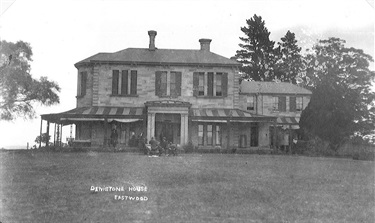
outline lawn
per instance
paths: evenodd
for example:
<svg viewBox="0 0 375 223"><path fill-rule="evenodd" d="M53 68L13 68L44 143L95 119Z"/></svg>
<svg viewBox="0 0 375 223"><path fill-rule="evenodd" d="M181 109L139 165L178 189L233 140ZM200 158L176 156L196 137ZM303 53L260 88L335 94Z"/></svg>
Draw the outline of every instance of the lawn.
<svg viewBox="0 0 375 223"><path fill-rule="evenodd" d="M334 158L319 158L290 156L223 154L183 154L177 157L149 157L137 154L125 153L48 153L27 151L29 152L0 152L0 222L179 222L374 222L374 162ZM89 190L93 187L124 187L125 191L111 192L107 191L97 192ZM134 192L127 189L132 186L146 186L148 191ZM129 200L129 197L137 197L148 200ZM123 201L114 198L123 196Z"/></svg>

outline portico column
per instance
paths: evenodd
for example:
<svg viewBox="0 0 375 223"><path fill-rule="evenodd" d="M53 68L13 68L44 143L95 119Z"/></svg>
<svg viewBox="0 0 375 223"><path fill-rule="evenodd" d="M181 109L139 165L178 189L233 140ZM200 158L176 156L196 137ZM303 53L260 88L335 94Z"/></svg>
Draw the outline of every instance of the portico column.
<svg viewBox="0 0 375 223"><path fill-rule="evenodd" d="M183 116L185 116L185 133L184 144L187 144L188 143L188 139L189 135L188 137L189 131L188 127L189 128L188 120L188 116L187 114Z"/></svg>
<svg viewBox="0 0 375 223"><path fill-rule="evenodd" d="M148 143L150 141L153 136L154 138L155 130L155 113L148 113L147 126L147 139Z"/></svg>
<svg viewBox="0 0 375 223"><path fill-rule="evenodd" d="M182 145L187 144L188 138L188 115L186 114L181 114L181 121L180 138L180 144Z"/></svg>
<svg viewBox="0 0 375 223"><path fill-rule="evenodd" d="M180 124L181 122L180 126L181 124L180 129L180 144L183 145L185 141L185 117L182 113L181 115L181 120Z"/></svg>
<svg viewBox="0 0 375 223"><path fill-rule="evenodd" d="M40 137L39 148L41 148L42 138L42 128L43 120L41 117L40 131Z"/></svg>

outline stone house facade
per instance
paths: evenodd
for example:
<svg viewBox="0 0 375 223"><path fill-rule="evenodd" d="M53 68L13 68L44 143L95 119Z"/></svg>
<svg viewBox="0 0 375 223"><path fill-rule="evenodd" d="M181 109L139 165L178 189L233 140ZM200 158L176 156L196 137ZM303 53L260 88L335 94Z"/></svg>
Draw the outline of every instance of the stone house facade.
<svg viewBox="0 0 375 223"><path fill-rule="evenodd" d="M199 148L228 148L241 146L242 135L246 135L246 143L244 147L270 147L270 127L276 124L277 118L267 107L269 103L266 95L262 96L266 106L257 106L255 111L246 108L247 98L254 93L240 90L239 77L239 63L216 54L210 51L211 39L200 39L200 49L196 50L164 49L158 49L155 44L156 31L149 31L149 48L129 48L113 53L99 53L81 61L75 64L78 72L77 87L77 108L62 113L42 115L42 121L46 119L48 128L50 123L56 123L61 127L66 125L75 124L76 128L75 140L84 142L93 147L107 146L112 129L117 129L119 145L128 145L131 137L141 135L149 140L153 137L157 139L164 137L169 141L177 144L184 145L190 142Z"/></svg>
<svg viewBox="0 0 375 223"><path fill-rule="evenodd" d="M270 116L276 117L276 124L269 126L269 137L270 135L269 143L270 145L285 146L290 145L292 139L297 137L295 130L299 128L299 121L302 111L308 106L312 92L299 86L284 82L257 82L243 81L240 86L240 100L239 98L240 109L248 111L252 114ZM247 140L246 136L240 136L240 147L244 146L246 147Z"/></svg>

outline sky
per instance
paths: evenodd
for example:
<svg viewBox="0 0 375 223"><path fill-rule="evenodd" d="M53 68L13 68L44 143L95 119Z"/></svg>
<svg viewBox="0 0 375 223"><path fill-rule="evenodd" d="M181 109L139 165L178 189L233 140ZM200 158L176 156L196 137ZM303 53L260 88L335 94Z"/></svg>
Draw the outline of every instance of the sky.
<svg viewBox="0 0 375 223"><path fill-rule="evenodd" d="M44 1L36 0L0 0L0 40L14 42L21 40L30 43L33 51L33 61L31 65L31 72L34 78L45 76L59 84L61 88L59 105L45 107L35 104L37 118L33 120L18 119L11 122L0 120L0 148L26 148L27 142L31 147L40 130L40 115L66 111L76 107L77 70L74 66L75 63L99 52L113 52L132 47L147 48L149 43L148 30L157 30L156 47L172 49L200 49L199 38L212 38L211 51L228 58L234 56L240 42L239 37L244 35L240 30L254 14L262 16L266 26L271 33L270 39L279 43L288 30L295 33L299 45L304 49L310 48L319 39L326 39L330 37L336 37L346 40L346 46L355 47L374 57L374 0L347 0L343 1L327 0L218 0L214 1L204 0L153 0L121 1L85 0L65 1L55 0ZM70 129L67 125L63 130L63 142L70 134ZM50 126L50 135L53 135L53 126ZM43 123L43 133L47 124ZM374 62L370 67L374 71Z"/></svg>

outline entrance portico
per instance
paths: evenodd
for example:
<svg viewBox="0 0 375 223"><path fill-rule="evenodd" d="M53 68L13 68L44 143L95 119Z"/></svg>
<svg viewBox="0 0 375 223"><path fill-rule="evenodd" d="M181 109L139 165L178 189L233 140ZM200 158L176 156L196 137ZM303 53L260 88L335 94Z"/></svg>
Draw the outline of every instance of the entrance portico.
<svg viewBox="0 0 375 223"><path fill-rule="evenodd" d="M170 141L174 143L178 143L182 145L187 144L188 140L188 119L189 109L191 104L187 102L168 100L161 101L154 101L146 102L145 105L147 109L147 141L149 141L152 137L157 138L161 135L165 137ZM177 134L173 131L180 131ZM179 140L175 138L179 135Z"/></svg>

